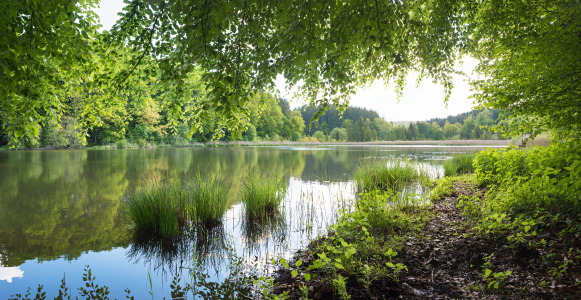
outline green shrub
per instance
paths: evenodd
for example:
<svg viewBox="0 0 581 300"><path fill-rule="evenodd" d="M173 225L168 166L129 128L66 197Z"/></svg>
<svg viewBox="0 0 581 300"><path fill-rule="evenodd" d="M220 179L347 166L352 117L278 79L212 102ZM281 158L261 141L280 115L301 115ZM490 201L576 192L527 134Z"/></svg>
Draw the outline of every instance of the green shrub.
<svg viewBox="0 0 581 300"><path fill-rule="evenodd" d="M281 203L286 193L287 186L284 182L284 179L264 174L249 173L242 185L242 191L241 200L245 206L245 217L250 220L264 218L278 212Z"/></svg>
<svg viewBox="0 0 581 300"><path fill-rule="evenodd" d="M574 143L555 143L549 146L522 150L512 147L505 150L494 149L483 151L477 155L474 161L476 180L478 184L492 186L489 197L492 201L488 204L490 210L498 212L507 212L513 215L526 212L535 213L531 208L536 206L548 209L561 209L574 210L576 214L581 213L581 205L579 197L581 190L581 147Z"/></svg>
<svg viewBox="0 0 581 300"><path fill-rule="evenodd" d="M428 171L415 163L408 161L399 161L369 160L362 163L358 169L354 172L354 178L357 190L359 193L377 190L387 191L401 188L404 184L418 180L421 182L429 181Z"/></svg>
<svg viewBox="0 0 581 300"><path fill-rule="evenodd" d="M473 161L477 153L465 153L461 154L456 154L450 159L443 162L444 172L444 176L452 176L464 174L473 173L474 171Z"/></svg>
<svg viewBox="0 0 581 300"><path fill-rule="evenodd" d="M293 130L291 137L293 142L294 141L298 141L300 138L300 134L298 132L294 131Z"/></svg>
<svg viewBox="0 0 581 300"><path fill-rule="evenodd" d="M139 139L138 141L137 139L137 143L139 146L139 148L146 148L147 146L147 141L143 139Z"/></svg>
<svg viewBox="0 0 581 300"><path fill-rule="evenodd" d="M127 147L127 141L124 139L120 140L119 139L116 143L117 148L119 149L123 149Z"/></svg>
<svg viewBox="0 0 581 300"><path fill-rule="evenodd" d="M321 141L325 141L326 139L324 133L321 131L316 131L313 135L312 137L316 138L317 140L321 142Z"/></svg>

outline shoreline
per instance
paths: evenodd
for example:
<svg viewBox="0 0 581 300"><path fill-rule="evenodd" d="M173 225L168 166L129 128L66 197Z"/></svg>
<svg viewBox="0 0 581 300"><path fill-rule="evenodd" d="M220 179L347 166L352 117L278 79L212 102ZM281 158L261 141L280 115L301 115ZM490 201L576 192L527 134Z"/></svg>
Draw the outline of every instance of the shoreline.
<svg viewBox="0 0 581 300"><path fill-rule="evenodd" d="M259 147L292 146L355 146L359 145L366 146L402 146L407 145L411 146L415 145L419 146L423 145L430 146L486 146L507 147L512 145L510 140L452 140L434 141L429 140L425 141L384 141L362 142L306 142L284 141L262 141L258 142L244 141L225 141L201 143L193 143L185 145L173 145L169 144L153 145L146 147L132 147L118 148L116 144L112 144L77 148L66 148L62 149L51 147L45 147L41 148L16 150L5 148L0 148L0 151L44 151L67 150L118 150L141 149L174 148L220 147Z"/></svg>
<svg viewBox="0 0 581 300"><path fill-rule="evenodd" d="M342 293L349 293L349 299L451 299L535 299L575 298L581 291L580 278L566 276L575 273L575 265L579 265L579 253L574 251L575 239L568 246L562 243L562 229L567 227L566 219L550 224L535 223L542 241L533 234L521 234L522 241L517 243L507 242L510 233L503 232L500 236L482 233L479 223L470 213L466 203L467 199L475 199L470 205L483 206L486 195L492 186L479 186L475 181L473 174L449 177L437 183L436 197L431 205L411 209L403 214L412 221L410 227L398 225L387 233L372 226L365 230L362 224L354 226L373 235L371 243L375 243L381 250L359 245L351 260L361 259L358 267L348 267L343 256L343 266L332 271L314 268L321 260L320 252L329 246L337 249L337 240L345 239L351 248L359 237L356 233L356 239L349 238L353 233L331 230L321 237L312 240L306 247L295 252L289 265L297 267L279 267L275 272L275 287L271 292L276 296L289 291L287 299L305 299L304 286L308 292L308 299L338 299ZM345 282L343 292L337 284L326 279L336 277ZM553 264L546 264L545 257L553 257ZM558 257L564 259L565 268L559 266ZM400 270L388 266L392 263L402 266ZM322 253L333 259L338 255L329 255L331 251ZM383 253L387 248L395 254ZM305 279L304 274L309 274L309 279Z"/></svg>

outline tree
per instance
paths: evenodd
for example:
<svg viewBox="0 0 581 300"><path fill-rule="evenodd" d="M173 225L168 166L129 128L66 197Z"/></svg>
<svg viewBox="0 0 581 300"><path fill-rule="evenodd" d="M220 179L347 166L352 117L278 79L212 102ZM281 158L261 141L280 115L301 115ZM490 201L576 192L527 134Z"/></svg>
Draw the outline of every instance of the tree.
<svg viewBox="0 0 581 300"><path fill-rule="evenodd" d="M473 81L472 85L478 91L475 97L480 106L500 109L501 117L513 119L508 129L514 134L532 133L533 136L547 129L555 130L578 138L581 124L581 99L579 95L581 88L579 61L581 57L581 7L578 1L565 0L513 1L485 1L468 14L478 26L471 40L471 53L481 61L476 70L487 79Z"/></svg>
<svg viewBox="0 0 581 300"><path fill-rule="evenodd" d="M455 134L456 134L457 130L456 126L453 125L447 122L446 122L443 129L444 137L448 139L452 138Z"/></svg>
<svg viewBox="0 0 581 300"><path fill-rule="evenodd" d="M58 93L81 89L91 99L78 119L82 136L94 127L101 125L112 104L124 106L147 86L142 80L146 74L156 78L155 84L163 94L169 129L174 133L179 124L186 122L194 129L203 122L206 113L212 111L218 119L215 137L222 138L227 130L237 136L247 124L255 94L273 90L275 77L283 73L288 88L297 87L296 96L307 100L310 107L317 108L310 120L317 122L332 105L343 112L357 88L374 81L395 82L397 91L401 94L407 73L416 72L443 84L446 100L451 90L455 64L461 55L469 54L481 61L476 71L487 79L473 81L476 101L483 107L498 109L502 117L513 120L508 129L514 133L537 132L548 129L579 137L581 103L578 61L581 56L581 6L573 0L504 1L440 0L398 1L338 1L266 0L248 5L246 1L204 1L128 0L120 19L110 32L96 33L96 18L91 9L96 1L35 0L27 1L10 0L1 2L0 31L0 108L8 136L17 140L24 136L33 140L39 136L41 121L48 117L59 121L63 99ZM191 101L188 77L196 69L203 70L206 95ZM329 128L339 127L327 121Z"/></svg>
<svg viewBox="0 0 581 300"><path fill-rule="evenodd" d="M248 127L248 129L245 133L245 140L248 141L254 141L256 137L256 129L251 123Z"/></svg>
<svg viewBox="0 0 581 300"><path fill-rule="evenodd" d="M346 129L337 127L335 127L331 132L329 136L330 136L330 138L335 140L338 141L347 141L348 138Z"/></svg>
<svg viewBox="0 0 581 300"><path fill-rule="evenodd" d="M325 141L325 137L324 133L320 131L316 131L313 135L314 139L315 138L319 141Z"/></svg>
<svg viewBox="0 0 581 300"><path fill-rule="evenodd" d="M292 141L298 141L300 139L300 135L299 132L295 131L293 131L292 134Z"/></svg>

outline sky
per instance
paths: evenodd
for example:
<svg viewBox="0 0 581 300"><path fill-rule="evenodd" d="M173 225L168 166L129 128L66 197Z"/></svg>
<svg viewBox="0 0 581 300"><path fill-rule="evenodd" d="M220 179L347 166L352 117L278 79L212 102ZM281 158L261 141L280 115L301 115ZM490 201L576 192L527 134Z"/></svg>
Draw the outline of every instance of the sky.
<svg viewBox="0 0 581 300"><path fill-rule="evenodd" d="M416 74L411 74L407 79L407 83L402 98L398 100L395 91L395 85L384 86L382 81L377 81L367 88L361 89L350 99L350 105L376 110L380 116L388 121L422 121L437 117L441 118L465 112L470 111L474 105L469 97L471 94L469 84L463 76L455 75L453 79L454 88L447 106L444 102L444 88L440 85L432 83L431 79L426 79L416 88ZM118 14L125 5L122 0L101 0L101 5L96 11L100 18L104 30L109 30L119 18ZM282 96L288 99L292 98L292 93L285 90L284 77L278 76L275 82ZM466 58L462 67L457 69L469 75L477 62L470 58ZM300 106L304 103L299 99L292 99L290 108L295 108Z"/></svg>

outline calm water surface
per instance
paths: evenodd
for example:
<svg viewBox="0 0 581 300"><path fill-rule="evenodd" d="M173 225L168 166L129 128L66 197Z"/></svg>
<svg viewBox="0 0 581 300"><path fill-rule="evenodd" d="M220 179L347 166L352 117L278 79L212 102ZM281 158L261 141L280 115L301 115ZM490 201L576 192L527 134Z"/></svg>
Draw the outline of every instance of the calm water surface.
<svg viewBox="0 0 581 300"><path fill-rule="evenodd" d="M125 299L124 289L129 288L137 300L151 297L148 273L152 276L154 298L170 297L171 270L189 264L195 252L204 256L205 266L213 280L220 281L225 275L223 243L228 242L240 257L264 259L268 256L289 255L292 251L307 245L309 240L335 222L338 208L348 204L354 195L349 178L362 160L381 157L395 159L411 158L421 160L432 168L435 174L442 173L441 162L457 152L477 151L486 147L396 146L323 146L315 147L170 148L158 149L111 150L38 151L0 152L0 300L43 284L49 300L57 295L60 283L64 275L68 286L74 289L81 286L83 269L89 264L98 284L109 286L110 298ZM147 236L135 234L121 214L123 195L143 186L145 177L162 172L178 172L183 179L193 176L199 171L202 176L218 176L231 184L230 194L231 207L225 216L223 228L205 236L172 243L159 241ZM264 172L284 176L289 186L282 217L268 224L247 224L241 217L242 206L237 203L241 181L249 170Z"/></svg>

